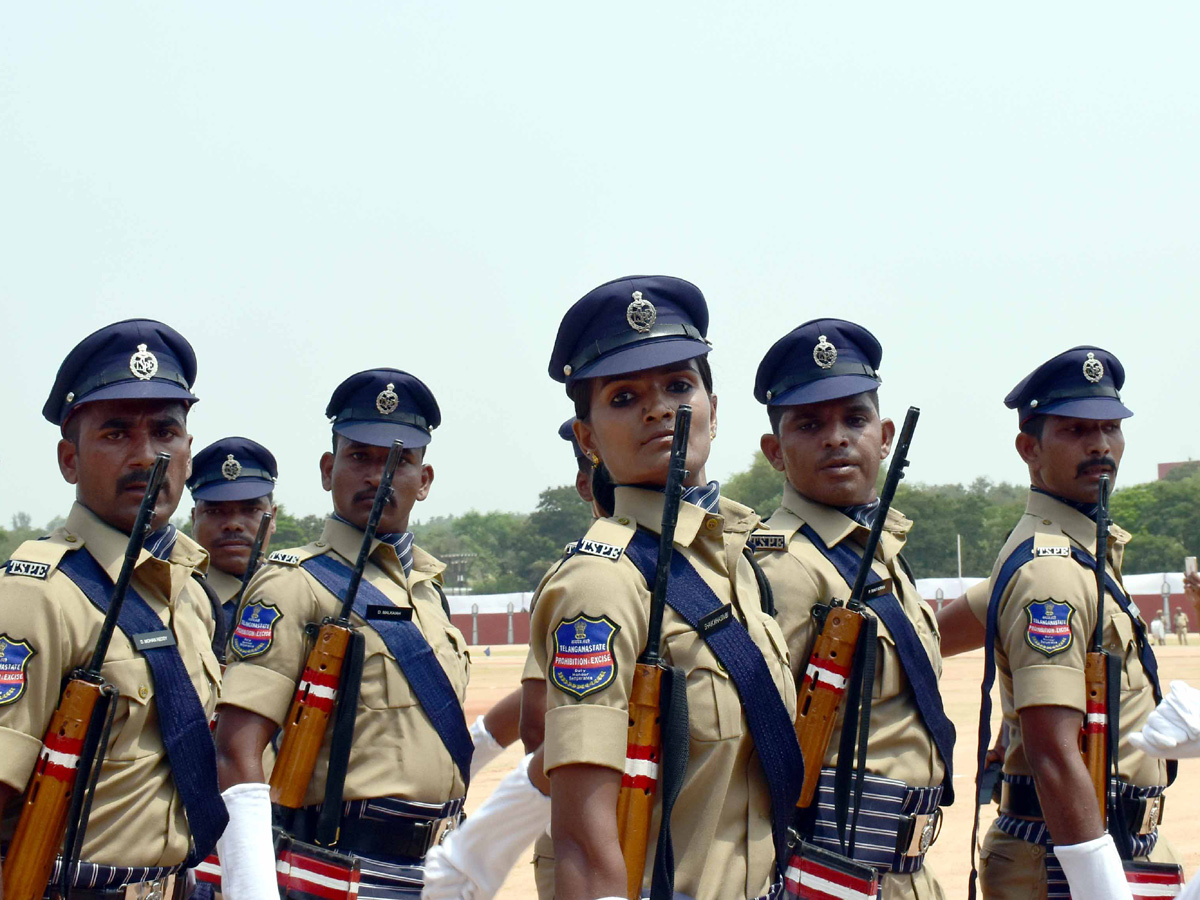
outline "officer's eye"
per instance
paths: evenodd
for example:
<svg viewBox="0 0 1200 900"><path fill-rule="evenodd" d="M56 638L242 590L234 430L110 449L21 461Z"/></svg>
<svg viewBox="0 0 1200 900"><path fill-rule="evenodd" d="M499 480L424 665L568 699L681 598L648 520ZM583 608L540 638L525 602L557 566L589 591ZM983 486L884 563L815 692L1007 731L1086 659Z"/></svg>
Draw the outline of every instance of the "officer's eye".
<svg viewBox="0 0 1200 900"><path fill-rule="evenodd" d="M621 407L626 406L632 402L635 396L633 391L623 390L615 393L610 399L610 406L617 407Z"/></svg>
<svg viewBox="0 0 1200 900"><path fill-rule="evenodd" d="M674 393L689 393L696 389L691 382L684 379L674 380L668 387L668 390Z"/></svg>
<svg viewBox="0 0 1200 900"><path fill-rule="evenodd" d="M851 427L858 428L866 427L867 421L866 416L856 415L848 417L847 422Z"/></svg>

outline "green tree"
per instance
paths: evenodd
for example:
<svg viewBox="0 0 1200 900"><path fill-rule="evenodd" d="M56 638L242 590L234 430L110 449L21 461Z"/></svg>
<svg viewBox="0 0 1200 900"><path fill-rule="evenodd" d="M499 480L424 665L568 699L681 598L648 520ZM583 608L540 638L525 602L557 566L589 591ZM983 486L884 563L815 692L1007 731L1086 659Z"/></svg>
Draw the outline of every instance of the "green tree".
<svg viewBox="0 0 1200 900"><path fill-rule="evenodd" d="M769 517L781 504L785 479L783 474L775 470L765 456L759 450L754 456L749 468L728 478L722 485L722 494L727 498L751 507L763 517Z"/></svg>

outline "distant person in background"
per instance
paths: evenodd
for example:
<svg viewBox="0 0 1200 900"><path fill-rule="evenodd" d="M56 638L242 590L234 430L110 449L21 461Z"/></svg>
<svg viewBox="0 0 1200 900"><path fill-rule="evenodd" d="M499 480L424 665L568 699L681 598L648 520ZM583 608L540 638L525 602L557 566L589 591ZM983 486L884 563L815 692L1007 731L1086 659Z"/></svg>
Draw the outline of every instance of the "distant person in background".
<svg viewBox="0 0 1200 900"><path fill-rule="evenodd" d="M1177 613L1174 620L1174 629L1180 645L1188 645L1188 631L1190 619L1184 610L1180 609Z"/></svg>
<svg viewBox="0 0 1200 900"><path fill-rule="evenodd" d="M251 551L263 513L277 514L273 493L278 472L274 456L262 445L243 437L227 437L212 443L195 455L191 476L186 482L194 502L191 516L194 538L209 554L209 568L205 579L215 593L225 613L223 634L231 627L235 611L234 604L250 559ZM273 520L261 552L266 555L270 535L276 530Z"/></svg>
<svg viewBox="0 0 1200 900"><path fill-rule="evenodd" d="M1151 633L1155 643L1160 646L1165 645L1166 625L1165 615L1163 611L1159 611L1158 615L1150 622Z"/></svg>

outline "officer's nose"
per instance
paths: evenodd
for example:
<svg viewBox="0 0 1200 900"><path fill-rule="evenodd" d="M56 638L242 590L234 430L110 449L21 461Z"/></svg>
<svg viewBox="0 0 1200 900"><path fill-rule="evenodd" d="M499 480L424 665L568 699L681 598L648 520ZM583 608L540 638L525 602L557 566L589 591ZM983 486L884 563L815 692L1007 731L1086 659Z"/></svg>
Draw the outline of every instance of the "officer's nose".
<svg viewBox="0 0 1200 900"><path fill-rule="evenodd" d="M130 446L128 463L134 468L151 468L154 464L158 447L147 429L133 429L129 446Z"/></svg>
<svg viewBox="0 0 1200 900"><path fill-rule="evenodd" d="M849 445L849 430L839 422L834 424L825 431L825 447L845 447Z"/></svg>
<svg viewBox="0 0 1200 900"><path fill-rule="evenodd" d="M655 390L649 404L645 409L643 413L644 422L648 423L674 417L675 409L667 399L664 393Z"/></svg>

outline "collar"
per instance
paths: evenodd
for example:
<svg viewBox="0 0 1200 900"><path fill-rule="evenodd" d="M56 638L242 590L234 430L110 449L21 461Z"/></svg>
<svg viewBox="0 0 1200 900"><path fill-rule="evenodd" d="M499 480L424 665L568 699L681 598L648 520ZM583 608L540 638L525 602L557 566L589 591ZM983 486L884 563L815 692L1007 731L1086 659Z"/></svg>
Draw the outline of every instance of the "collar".
<svg viewBox="0 0 1200 900"><path fill-rule="evenodd" d="M75 502L64 526L69 538L76 535L114 582L119 575L130 536L102 520L82 503ZM204 550L172 526L168 526L153 533L144 544L134 568L139 568L151 559L186 566L202 573L206 572L208 559ZM155 543L160 556L151 551L151 538L157 537Z"/></svg>
<svg viewBox="0 0 1200 900"><path fill-rule="evenodd" d="M810 526L828 547L832 547L861 531L861 540L865 542L869 527L850 517L844 509L818 503L800 494L789 482L785 482L781 508ZM892 507L888 512L880 542L880 551L885 562L889 561L900 552L913 523ZM878 506L877 500L873 508Z"/></svg>
<svg viewBox="0 0 1200 900"><path fill-rule="evenodd" d="M215 592L222 603L226 603L234 598L241 587L241 579L235 576L218 569L214 566L210 566L206 578L209 585Z"/></svg>
<svg viewBox="0 0 1200 900"><path fill-rule="evenodd" d="M1073 508L1091 520L1095 523L1099 510L1099 503L1083 503L1066 498L1035 486L1031 485L1030 490L1037 493L1043 494L1059 501Z"/></svg>
<svg viewBox="0 0 1200 900"><path fill-rule="evenodd" d="M853 520L858 524L869 529L872 525L881 502L879 497L867 503L843 507L837 507L842 513Z"/></svg>
<svg viewBox="0 0 1200 900"><path fill-rule="evenodd" d="M372 549L372 554L380 543L391 546L402 566L406 578L408 578L413 568L413 543L414 537L413 532L383 533L377 532ZM359 548L361 548L361 537L364 532L339 515L334 513L331 518L357 532L359 536ZM357 549L353 556L347 558L357 559Z"/></svg>
<svg viewBox="0 0 1200 900"><path fill-rule="evenodd" d="M1031 488L1027 502L1026 514L1042 520L1044 524L1055 524L1073 541L1094 555L1096 551L1096 523L1064 500L1048 493ZM1130 533L1110 522L1109 529L1110 540L1114 545L1114 549L1123 547L1130 538Z"/></svg>
<svg viewBox="0 0 1200 900"><path fill-rule="evenodd" d="M660 534L665 497L660 490L619 485L615 490L614 515L619 521L623 518L630 519L656 534ZM677 521L674 542L682 546L690 546L707 520L717 519L723 532L724 521L721 513L711 514L693 503L681 503Z"/></svg>

